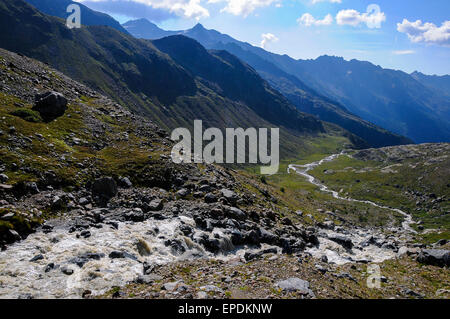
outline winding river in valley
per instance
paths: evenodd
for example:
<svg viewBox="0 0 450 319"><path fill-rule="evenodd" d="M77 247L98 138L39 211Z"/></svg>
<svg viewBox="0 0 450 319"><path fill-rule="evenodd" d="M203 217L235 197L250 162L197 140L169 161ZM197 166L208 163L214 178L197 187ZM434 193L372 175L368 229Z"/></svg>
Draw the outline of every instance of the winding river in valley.
<svg viewBox="0 0 450 319"><path fill-rule="evenodd" d="M293 171L300 175L304 176L309 182L319 187L321 191L331 193L334 198L351 202L357 202L371 205L378 208L391 210L404 216L404 220L402 223L402 228L406 231L410 232L415 233L415 229L412 229L410 225L414 223L411 215L399 209L386 206L380 205L368 200L360 200L341 196L338 192L331 189L327 186L322 183L313 176L307 173L326 162L330 162L336 159L341 156L349 156L342 152L340 153L331 155L318 161L302 165L290 164L288 167L288 173Z"/></svg>

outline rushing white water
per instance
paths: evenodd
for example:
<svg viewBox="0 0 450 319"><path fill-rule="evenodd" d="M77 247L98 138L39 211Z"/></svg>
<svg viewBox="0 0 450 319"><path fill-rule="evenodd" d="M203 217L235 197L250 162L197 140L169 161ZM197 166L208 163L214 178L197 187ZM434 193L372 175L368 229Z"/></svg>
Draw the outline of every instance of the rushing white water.
<svg viewBox="0 0 450 319"><path fill-rule="evenodd" d="M246 251L255 251L251 246L234 247L230 239L221 228L215 228L210 232L205 234L212 238L219 238L220 247L221 251L216 255L207 251L180 231L179 226L185 224L195 228L195 222L191 217L180 216L162 220L149 219L143 222L124 222L118 223L118 229L105 225L101 228L90 228L91 236L84 238L68 231L68 227L56 227L51 233L45 234L42 230L32 234L22 241L14 243L4 251L0 252L0 298L16 298L29 295L35 298L81 298L84 291L89 290L94 295L102 294L114 286L123 286L134 280L143 273L143 262L153 265L162 265L178 261L197 258L212 258L228 261L241 261ZM87 253L104 254L98 259L88 259L81 268L72 260ZM124 258L109 258L110 252L123 252L127 254ZM137 243L145 243L149 251L141 256ZM181 250L172 248L168 241L178 241L177 247L183 246ZM62 268L70 268L74 274L68 275L63 272ZM43 255L43 259L35 261L29 261L37 255ZM52 269L44 271L51 262L56 266ZM194 238L203 234L197 229L194 234ZM268 247L263 245L263 249Z"/></svg>
<svg viewBox="0 0 450 319"><path fill-rule="evenodd" d="M40 231L30 235L24 240L11 245L7 250L0 252L0 298L15 298L28 294L36 298L80 298L83 292L88 289L94 294L100 294L114 286L122 286L143 274L143 262L160 265L180 260L201 257L207 257L228 258L225 256L216 256L205 251L202 247L186 237L178 230L178 226L182 223L194 226L194 221L190 218L183 216L160 221L151 219L144 222L134 223L127 222L119 224L118 230L106 225L99 229L90 228L91 236L87 238L77 238L76 233L70 233L64 228L55 228L53 232L46 234ZM70 260L87 253L100 253L105 255L98 260L90 259L80 268ZM183 253L173 251L170 245L166 245L166 240L179 240L185 249ZM136 245L138 241L145 242L150 249L150 254L141 256ZM125 258L109 258L108 255L114 251L118 251L130 254ZM238 258L244 253L240 250L234 250L229 258ZM61 271L61 267L68 267L74 271L72 275L66 275ZM224 249L234 249L224 235ZM58 266L45 273L45 267L52 262ZM32 262L30 261L35 255L43 254L44 259ZM212 234L221 233L221 229L214 229Z"/></svg>
<svg viewBox="0 0 450 319"><path fill-rule="evenodd" d="M339 157L344 155L343 151L340 154L334 154L327 157L318 161L303 165L290 164L287 170L288 174L292 170L298 174L306 177L309 182L319 187L321 191L331 193L333 197L337 199L368 204L379 208L384 209L390 210L398 213L404 216L404 220L402 223L403 230L414 233L417 232L409 226L414 222L411 215L399 209L380 205L368 200L360 200L347 197L340 196L338 192L328 188L328 186L324 185L313 176L307 173L316 167L322 165L323 163L332 161Z"/></svg>
<svg viewBox="0 0 450 319"><path fill-rule="evenodd" d="M328 263L332 263L340 265L352 262L364 262L379 263L393 258L397 255L393 250L381 247L374 244L363 245L367 240L374 235L382 241L386 240L382 233L377 233L373 231L369 232L365 229L353 229L350 234L349 232L344 236L351 239L354 245L353 249L346 249L341 245L333 241L328 238L329 235L343 235L332 230L324 230L319 234L320 244L316 247L308 248L307 251L315 258L319 259L323 256L327 256Z"/></svg>

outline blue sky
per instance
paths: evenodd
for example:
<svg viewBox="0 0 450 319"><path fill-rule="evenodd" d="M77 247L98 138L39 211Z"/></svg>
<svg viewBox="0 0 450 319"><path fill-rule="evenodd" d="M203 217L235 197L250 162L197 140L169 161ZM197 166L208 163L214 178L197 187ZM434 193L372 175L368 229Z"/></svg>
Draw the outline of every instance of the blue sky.
<svg viewBox="0 0 450 319"><path fill-rule="evenodd" d="M366 60L386 68L400 69L409 72L417 70L427 74L450 74L450 0L444 0L300 0L80 0L85 4L97 10L109 13L121 22L131 19L145 17L154 22L162 28L175 30L189 28L199 22L209 29L214 29L238 39L258 46L263 43L266 49L276 53L287 54L295 58L310 59L326 54L340 56L349 59ZM368 5L377 5L371 7L371 11L367 13Z"/></svg>

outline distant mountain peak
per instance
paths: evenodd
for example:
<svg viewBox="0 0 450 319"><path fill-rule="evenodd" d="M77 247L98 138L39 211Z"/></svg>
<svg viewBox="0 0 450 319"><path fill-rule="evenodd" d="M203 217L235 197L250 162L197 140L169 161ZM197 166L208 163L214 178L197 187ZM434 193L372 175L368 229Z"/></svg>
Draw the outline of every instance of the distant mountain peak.
<svg viewBox="0 0 450 319"><path fill-rule="evenodd" d="M124 23L123 26L125 26L133 24L150 25L156 25L147 19L145 18L138 18L140 19L136 19L130 20Z"/></svg>
<svg viewBox="0 0 450 319"><path fill-rule="evenodd" d="M206 30L204 26L200 23L198 23L190 30Z"/></svg>

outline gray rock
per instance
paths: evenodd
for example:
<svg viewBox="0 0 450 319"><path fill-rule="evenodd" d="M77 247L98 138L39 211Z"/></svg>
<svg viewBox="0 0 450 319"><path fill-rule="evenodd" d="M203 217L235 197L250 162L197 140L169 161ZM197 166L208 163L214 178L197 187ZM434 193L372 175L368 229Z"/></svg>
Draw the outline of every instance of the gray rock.
<svg viewBox="0 0 450 319"><path fill-rule="evenodd" d="M29 192L33 194L38 194L40 191L36 183L34 182L30 182L26 184L26 187Z"/></svg>
<svg viewBox="0 0 450 319"><path fill-rule="evenodd" d="M67 266L62 266L61 268L61 272L66 275L72 275L74 272L74 270Z"/></svg>
<svg viewBox="0 0 450 319"><path fill-rule="evenodd" d="M217 202L217 198L214 194L210 193L209 193L205 195L204 199L206 203L212 203Z"/></svg>
<svg viewBox="0 0 450 319"><path fill-rule="evenodd" d="M164 278L156 274L150 274L148 275L139 275L134 281L139 284L151 284L155 282L155 281L159 281L163 279Z"/></svg>
<svg viewBox="0 0 450 319"><path fill-rule="evenodd" d="M9 212L11 213L8 213L2 216L0 216L0 220L8 221L14 218L15 214L13 212Z"/></svg>
<svg viewBox="0 0 450 319"><path fill-rule="evenodd" d="M9 177L8 176L4 174L0 174L0 182L3 183L7 182L9 179Z"/></svg>
<svg viewBox="0 0 450 319"><path fill-rule="evenodd" d="M178 196L183 197L187 196L189 193L189 191L185 188L183 188L179 190L176 193Z"/></svg>
<svg viewBox="0 0 450 319"><path fill-rule="evenodd" d="M329 239L339 244L345 248L347 249L351 249L353 247L353 243L350 238L346 237L342 235L336 234L330 234L329 236L328 234L328 239Z"/></svg>
<svg viewBox="0 0 450 319"><path fill-rule="evenodd" d="M18 241L21 240L21 237L17 231L10 229L7 232L6 236L10 238L14 241Z"/></svg>
<svg viewBox="0 0 450 319"><path fill-rule="evenodd" d="M273 247L275 248L269 248L256 252L246 252L244 255L244 259L247 261L251 261L251 260L259 258L266 254L276 254L278 253L277 248Z"/></svg>
<svg viewBox="0 0 450 319"><path fill-rule="evenodd" d="M86 253L71 259L70 258L69 262L77 265L81 268L83 267L85 263L89 262L91 260L99 260L106 256L102 253Z"/></svg>
<svg viewBox="0 0 450 319"><path fill-rule="evenodd" d="M136 256L133 255L129 253L121 251L113 251L109 254L109 258L114 259L118 259L129 258L133 260L137 260Z"/></svg>
<svg viewBox="0 0 450 319"><path fill-rule="evenodd" d="M96 180L95 180L92 186L92 191L93 195L96 195L101 197L101 198L109 200L110 199L117 195L118 191L117 185L115 181L112 177L103 177Z"/></svg>
<svg viewBox="0 0 450 319"><path fill-rule="evenodd" d="M131 188L133 185L129 178L127 177L120 177L119 180L119 185L122 187L127 188Z"/></svg>
<svg viewBox="0 0 450 319"><path fill-rule="evenodd" d="M342 272L336 275L337 278L346 279L353 280L351 281L357 282L357 280L350 274L346 272Z"/></svg>
<svg viewBox="0 0 450 319"><path fill-rule="evenodd" d="M228 217L239 220L245 220L247 215L241 210L235 207L230 207L227 212Z"/></svg>
<svg viewBox="0 0 450 319"><path fill-rule="evenodd" d="M445 266L450 266L450 250L438 249L423 249L417 258L418 261L424 264L426 264L438 266L442 267Z"/></svg>
<svg viewBox="0 0 450 319"><path fill-rule="evenodd" d="M151 211L160 211L163 207L163 201L160 199L155 199L151 201L148 206Z"/></svg>
<svg viewBox="0 0 450 319"><path fill-rule="evenodd" d="M41 254L39 254L30 259L30 262L34 262L44 259L44 256Z"/></svg>
<svg viewBox="0 0 450 319"><path fill-rule="evenodd" d="M200 291L201 290L208 292L217 292L222 293L223 291L222 289L216 286L212 285L208 285L200 287Z"/></svg>
<svg viewBox="0 0 450 319"><path fill-rule="evenodd" d="M164 284L162 287L162 289L168 291L168 292L172 292L176 290L179 285L182 284L180 281L175 281L177 282L172 282Z"/></svg>
<svg viewBox="0 0 450 319"><path fill-rule="evenodd" d="M318 264L316 264L315 267L317 270L323 274L325 274L328 270L324 267Z"/></svg>
<svg viewBox="0 0 450 319"><path fill-rule="evenodd" d="M272 244L276 244L278 242L279 238L274 234L263 228L259 228L260 235L260 239L262 243Z"/></svg>
<svg viewBox="0 0 450 319"><path fill-rule="evenodd" d="M404 294L414 297L420 298L424 298L424 295L421 294L414 291L410 289L406 289L403 292Z"/></svg>
<svg viewBox="0 0 450 319"><path fill-rule="evenodd" d="M84 238L88 238L91 237L91 232L87 230L85 230L81 232L80 235L80 236Z"/></svg>
<svg viewBox="0 0 450 319"><path fill-rule="evenodd" d="M314 294L310 288L310 286L309 282L296 277L292 277L282 281L278 281L275 285L277 287L281 289L285 292L298 292L303 295L309 295L310 297L314 297Z"/></svg>
<svg viewBox="0 0 450 319"><path fill-rule="evenodd" d="M68 101L63 95L57 92L44 92L46 93L35 95L35 104L32 109L39 112L42 118L46 121L50 121L64 115L64 114L67 109L67 105Z"/></svg>
<svg viewBox="0 0 450 319"><path fill-rule="evenodd" d="M227 199L227 201L231 204L236 204L236 203L239 198L233 191L226 189L222 189L221 192L222 196Z"/></svg>
<svg viewBox="0 0 450 319"><path fill-rule="evenodd" d="M84 197L83 197L79 199L79 204L83 206L88 204L90 203L89 199L88 199Z"/></svg>
<svg viewBox="0 0 450 319"><path fill-rule="evenodd" d="M139 208L135 208L135 209L127 211L124 215L125 219L129 221L140 222L144 221L145 216L144 215L143 211Z"/></svg>

